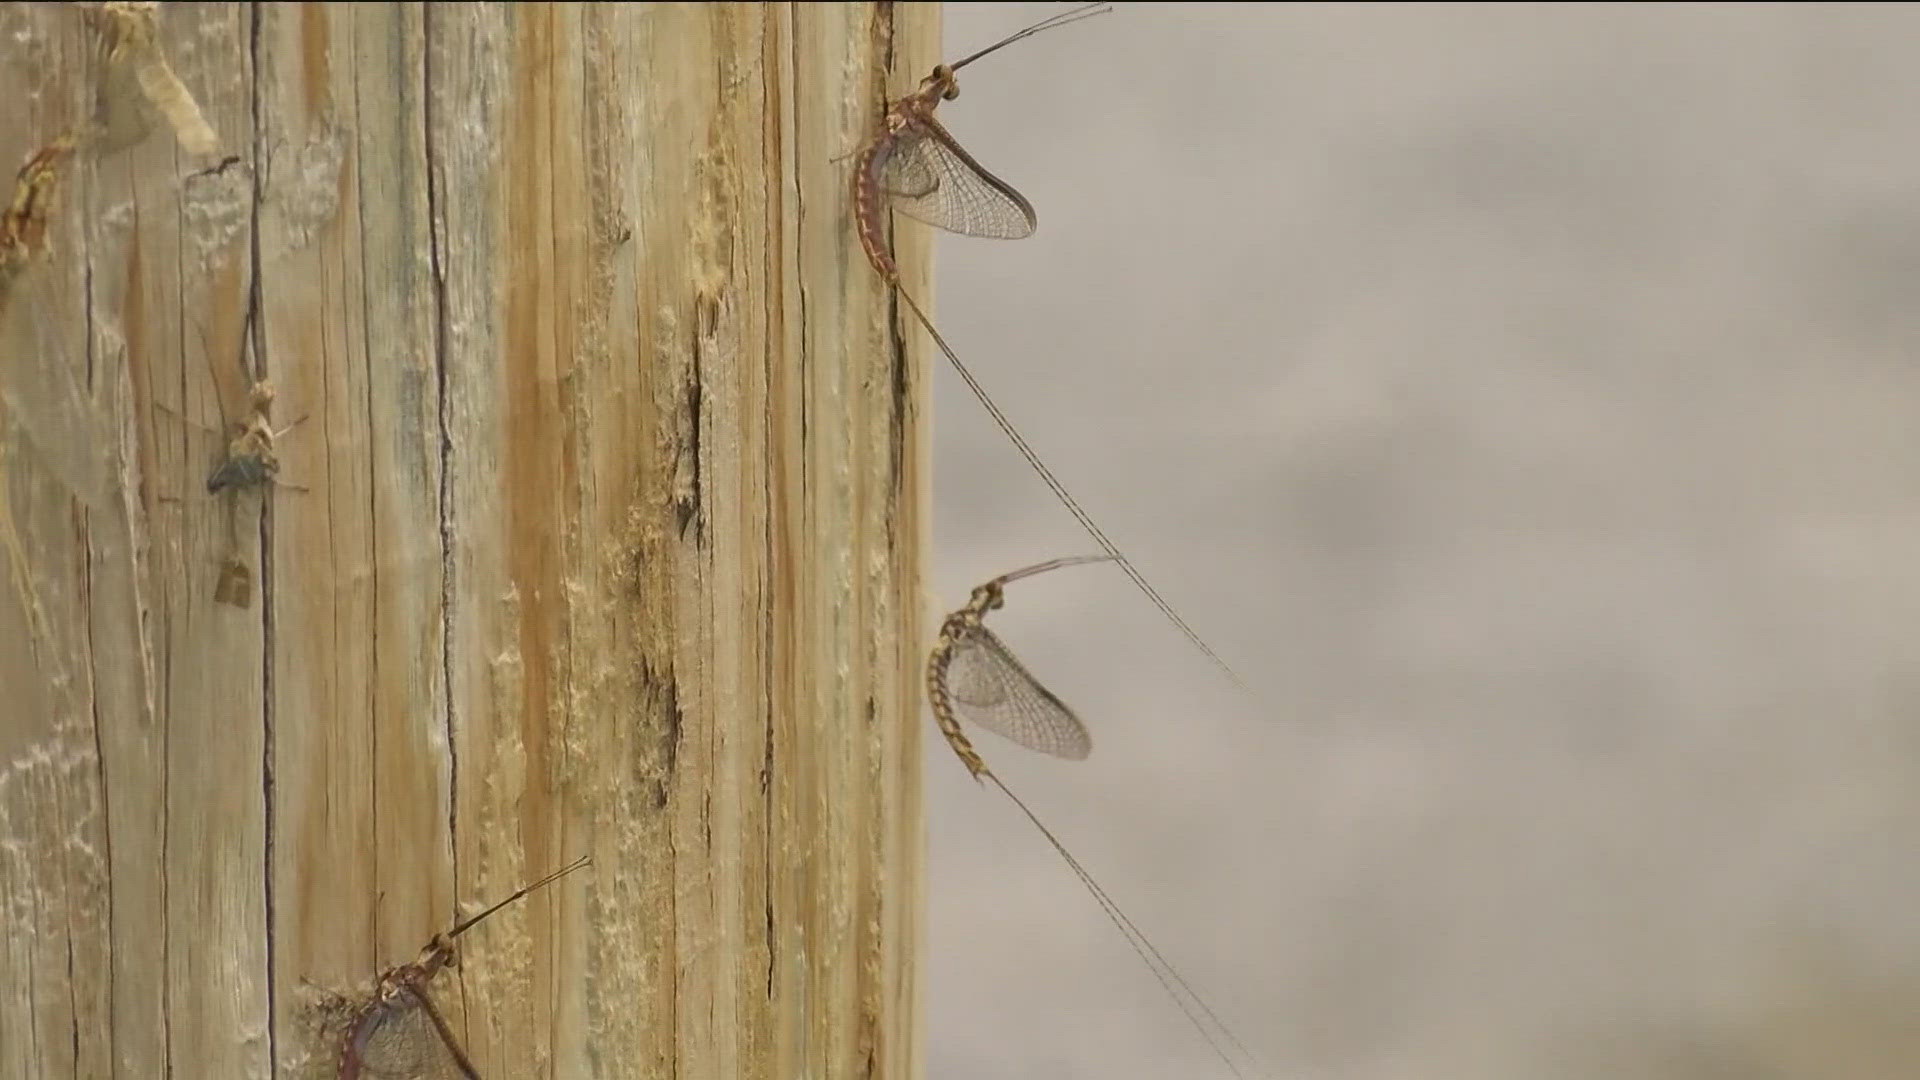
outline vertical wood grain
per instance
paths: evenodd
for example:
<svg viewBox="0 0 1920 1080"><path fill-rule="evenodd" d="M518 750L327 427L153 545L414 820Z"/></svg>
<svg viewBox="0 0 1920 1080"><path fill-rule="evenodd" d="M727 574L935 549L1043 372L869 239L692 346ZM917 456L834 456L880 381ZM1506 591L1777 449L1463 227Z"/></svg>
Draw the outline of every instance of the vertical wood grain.
<svg viewBox="0 0 1920 1080"><path fill-rule="evenodd" d="M163 115L116 98L112 139L84 144L64 173L45 249L12 282L0 313L0 985L0 1076L333 1076L343 1015L454 918L583 853L594 865L461 938L463 964L431 987L482 1076L914 1076L918 1071L920 585L927 526L925 372L851 237L845 159L899 87L933 62L933 5L311 5L162 5L154 15L160 50L218 139L210 154L183 147ZM0 4L0 81L0 155L12 163L101 114L102 94L127 94L93 24L67 5ZM283 488L213 496L204 489L252 380L273 382L280 455ZM245 609L212 600L223 559L253 567L257 594ZM903 237L904 265L924 273L924 249Z"/></svg>

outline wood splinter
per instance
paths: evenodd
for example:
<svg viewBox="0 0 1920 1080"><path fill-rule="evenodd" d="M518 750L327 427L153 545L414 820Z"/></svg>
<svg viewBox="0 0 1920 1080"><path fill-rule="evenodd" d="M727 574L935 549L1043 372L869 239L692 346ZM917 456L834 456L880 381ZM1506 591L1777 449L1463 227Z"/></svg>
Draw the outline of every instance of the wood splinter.
<svg viewBox="0 0 1920 1080"><path fill-rule="evenodd" d="M44 256L48 250L47 237L61 169L72 156L77 146L77 138L69 132L31 154L17 173L15 188L5 210L0 212L0 307L4 306L14 280L34 258Z"/></svg>
<svg viewBox="0 0 1920 1080"><path fill-rule="evenodd" d="M218 151L218 137L205 119L196 100L171 67L160 44L157 23L158 4L149 0L111 0L96 7L80 9L101 36L106 65L101 79L96 126L103 150L117 149L140 142L151 132L153 113L164 119L188 154L210 156Z"/></svg>

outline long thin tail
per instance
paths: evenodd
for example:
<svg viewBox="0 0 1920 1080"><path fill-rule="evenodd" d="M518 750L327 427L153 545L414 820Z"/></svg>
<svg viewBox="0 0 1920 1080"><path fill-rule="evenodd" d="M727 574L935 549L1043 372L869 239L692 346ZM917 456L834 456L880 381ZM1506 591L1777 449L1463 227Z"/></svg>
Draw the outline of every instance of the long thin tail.
<svg viewBox="0 0 1920 1080"><path fill-rule="evenodd" d="M896 290L975 396L1033 469L1106 554L1112 558L1129 578L1169 621L1237 687L1244 692L1253 693L1248 684L1175 610L1103 531L1043 462L941 335L911 295L896 283Z"/></svg>
<svg viewBox="0 0 1920 1080"><path fill-rule="evenodd" d="M1201 995L1164 956L1031 809L995 773L983 770L982 775L991 780L1021 811L1067 863L1136 953L1205 1041L1237 1079L1246 1077L1234 1055L1228 1052L1228 1044L1253 1068L1265 1074L1256 1057Z"/></svg>

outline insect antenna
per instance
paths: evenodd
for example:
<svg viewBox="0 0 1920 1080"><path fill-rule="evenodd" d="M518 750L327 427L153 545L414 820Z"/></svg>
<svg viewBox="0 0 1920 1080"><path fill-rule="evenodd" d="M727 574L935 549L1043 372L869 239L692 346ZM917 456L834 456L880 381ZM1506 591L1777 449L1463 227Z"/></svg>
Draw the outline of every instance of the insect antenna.
<svg viewBox="0 0 1920 1080"><path fill-rule="evenodd" d="M1098 562L1115 561L1115 556L1108 554L1061 557L1016 570L1000 576L994 579L995 583L1003 586L1017 580L1062 568Z"/></svg>
<svg viewBox="0 0 1920 1080"><path fill-rule="evenodd" d="M481 912L458 923L445 934L447 938L457 937L478 923L501 909L538 890L590 864L591 856L585 855L559 870L524 886Z"/></svg>
<svg viewBox="0 0 1920 1080"><path fill-rule="evenodd" d="M1113 10L1109 3L1088 3L1068 12L1052 16L1018 31L999 41L947 66L951 70L956 71L974 61L1018 41L1036 34L1101 14L1108 13Z"/></svg>

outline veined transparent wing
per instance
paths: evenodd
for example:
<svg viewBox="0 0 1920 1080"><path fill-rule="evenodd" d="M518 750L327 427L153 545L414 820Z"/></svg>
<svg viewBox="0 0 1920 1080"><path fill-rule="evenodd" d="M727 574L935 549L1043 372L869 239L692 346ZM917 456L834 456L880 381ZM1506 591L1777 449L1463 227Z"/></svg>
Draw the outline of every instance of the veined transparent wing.
<svg viewBox="0 0 1920 1080"><path fill-rule="evenodd" d="M924 153L917 149L917 144L922 137L911 130L890 140L886 147L878 171L879 186L890 196L890 201L923 199L933 193L940 183L936 171Z"/></svg>
<svg viewBox="0 0 1920 1080"><path fill-rule="evenodd" d="M1084 725L1062 701L1036 681L1005 645L982 625L956 639L947 667L947 684L955 709L968 720L1030 749L1066 759L1079 760L1089 756L1092 741Z"/></svg>
<svg viewBox="0 0 1920 1080"><path fill-rule="evenodd" d="M905 215L955 233L985 238L1018 239L1032 235L1037 221L1033 207L1021 194L980 166L933 120L916 120L897 134L879 172L880 186L891 195L890 206Z"/></svg>
<svg viewBox="0 0 1920 1080"><path fill-rule="evenodd" d="M418 991L411 986L402 988L392 1000L371 1005L367 1013L358 1018L350 1049L359 1067L358 1076L368 1080L468 1080L477 1076L450 1041L451 1032L444 1031ZM355 1075L350 1064L345 1075Z"/></svg>

